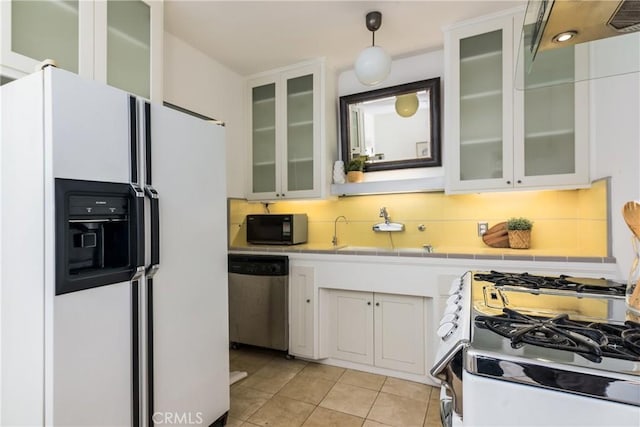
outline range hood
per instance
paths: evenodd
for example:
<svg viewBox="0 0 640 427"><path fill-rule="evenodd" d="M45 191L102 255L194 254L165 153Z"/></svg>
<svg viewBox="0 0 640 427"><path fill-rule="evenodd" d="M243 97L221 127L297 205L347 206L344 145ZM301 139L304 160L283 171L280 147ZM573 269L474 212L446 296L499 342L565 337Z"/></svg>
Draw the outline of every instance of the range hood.
<svg viewBox="0 0 640 427"><path fill-rule="evenodd" d="M516 77L516 88L523 89L531 85L527 80L539 87L543 79L535 74L548 73L555 63L567 68L575 65L574 76L564 78L564 83L587 80L615 75L640 72L640 0L529 0L522 29ZM562 80L552 79L550 84L554 84ZM601 46L595 52L592 46Z"/></svg>
<svg viewBox="0 0 640 427"><path fill-rule="evenodd" d="M534 58L537 52L620 35L626 34L640 30L640 0L626 0L618 1L614 0L594 1L572 0L544 0L537 3L536 21L533 25L530 49Z"/></svg>

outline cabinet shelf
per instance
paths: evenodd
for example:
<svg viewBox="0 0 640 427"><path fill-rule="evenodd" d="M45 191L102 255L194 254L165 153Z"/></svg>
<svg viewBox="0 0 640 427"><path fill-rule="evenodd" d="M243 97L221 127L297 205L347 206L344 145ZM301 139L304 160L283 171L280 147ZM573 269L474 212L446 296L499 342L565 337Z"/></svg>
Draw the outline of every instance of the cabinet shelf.
<svg viewBox="0 0 640 427"><path fill-rule="evenodd" d="M573 79L570 76L565 79L547 80L546 81L534 84L530 84L525 86L524 91L531 90L547 88L554 87L554 86L573 85L574 83Z"/></svg>
<svg viewBox="0 0 640 427"><path fill-rule="evenodd" d="M254 127L253 132L264 132L275 131L275 126L264 126L266 127L255 128Z"/></svg>
<svg viewBox="0 0 640 427"><path fill-rule="evenodd" d="M288 159L288 163L305 163L312 162L314 158L310 157L303 157L305 158L300 158Z"/></svg>
<svg viewBox="0 0 640 427"><path fill-rule="evenodd" d="M527 133L525 136L526 139L540 139L557 136L567 136L575 134L573 129L561 129L559 130L545 131L539 132L535 132Z"/></svg>
<svg viewBox="0 0 640 427"><path fill-rule="evenodd" d="M461 140L460 143L461 146L469 145L484 144L502 144L502 140L499 136L494 138L481 138L477 139Z"/></svg>
<svg viewBox="0 0 640 427"><path fill-rule="evenodd" d="M290 98L307 96L311 96L313 95L313 91L311 90L305 90L307 91L303 91L290 93L289 92L287 96Z"/></svg>
<svg viewBox="0 0 640 427"><path fill-rule="evenodd" d="M292 122L288 124L288 127L296 127L307 126L311 126L313 125L313 121L311 120L306 121Z"/></svg>
<svg viewBox="0 0 640 427"><path fill-rule="evenodd" d="M273 166L275 165L275 161L266 161L262 162L257 162L253 163L252 167L266 167Z"/></svg>
<svg viewBox="0 0 640 427"><path fill-rule="evenodd" d="M500 57L502 53L501 51L493 51L480 54L465 57L460 59L460 63L467 63L482 60L494 58L496 58L496 59Z"/></svg>
<svg viewBox="0 0 640 427"><path fill-rule="evenodd" d="M499 89L495 90L473 93L469 94L460 96L460 101L475 100L486 98L493 97L502 95L502 90Z"/></svg>
<svg viewBox="0 0 640 427"><path fill-rule="evenodd" d="M123 40L129 44L138 48L148 50L149 48L149 44L139 40L123 31L112 26L108 26L108 30L109 34L113 35Z"/></svg>
<svg viewBox="0 0 640 427"><path fill-rule="evenodd" d="M266 98L252 101L252 104L255 105L265 104L269 103L273 103L275 102L275 98L273 97L269 98Z"/></svg>

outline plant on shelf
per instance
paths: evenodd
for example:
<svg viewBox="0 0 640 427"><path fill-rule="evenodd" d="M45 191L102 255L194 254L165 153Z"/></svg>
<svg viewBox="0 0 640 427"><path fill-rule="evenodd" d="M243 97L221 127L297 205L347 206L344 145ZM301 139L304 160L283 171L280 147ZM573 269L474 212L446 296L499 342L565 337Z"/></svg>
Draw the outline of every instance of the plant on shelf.
<svg viewBox="0 0 640 427"><path fill-rule="evenodd" d="M347 178L348 182L362 182L364 179L364 168L367 157L361 156L352 159L347 165L346 170L347 168Z"/></svg>
<svg viewBox="0 0 640 427"><path fill-rule="evenodd" d="M533 224L532 220L522 217L514 217L507 220L507 228L509 240L509 245L511 248L522 249L527 249L530 247L531 235L531 231Z"/></svg>

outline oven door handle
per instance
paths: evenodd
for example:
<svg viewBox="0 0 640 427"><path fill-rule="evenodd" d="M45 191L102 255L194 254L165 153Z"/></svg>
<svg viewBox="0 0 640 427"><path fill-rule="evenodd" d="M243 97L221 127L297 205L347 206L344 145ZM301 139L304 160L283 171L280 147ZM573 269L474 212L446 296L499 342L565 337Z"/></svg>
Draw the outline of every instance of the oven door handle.
<svg viewBox="0 0 640 427"><path fill-rule="evenodd" d="M440 416L441 422L443 427L452 427L453 399L446 395L442 396L441 394L440 401ZM449 387L445 385L444 388Z"/></svg>
<svg viewBox="0 0 640 427"><path fill-rule="evenodd" d="M440 360L436 362L430 371L431 376L439 379L445 382L446 378L444 372L447 367L450 363L453 358L457 353L461 351L469 344L469 340L463 339L455 343L445 354Z"/></svg>

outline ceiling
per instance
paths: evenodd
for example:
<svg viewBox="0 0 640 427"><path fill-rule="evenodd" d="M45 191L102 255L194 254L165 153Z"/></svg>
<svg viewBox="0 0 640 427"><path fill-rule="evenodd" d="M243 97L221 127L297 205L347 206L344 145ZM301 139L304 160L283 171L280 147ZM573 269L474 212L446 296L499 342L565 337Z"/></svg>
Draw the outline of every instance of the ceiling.
<svg viewBox="0 0 640 427"><path fill-rule="evenodd" d="M165 29L171 33L237 73L245 76L319 57L326 57L327 63L338 70L352 69L354 61L360 51L371 44L371 34L365 26L365 14L376 9L382 12L382 26L376 33L376 45L380 45L394 58L440 49L443 45L442 27L461 21L497 11L525 5L525 0L507 1L459 0L437 1L245 1L209 1L165 0Z"/></svg>

